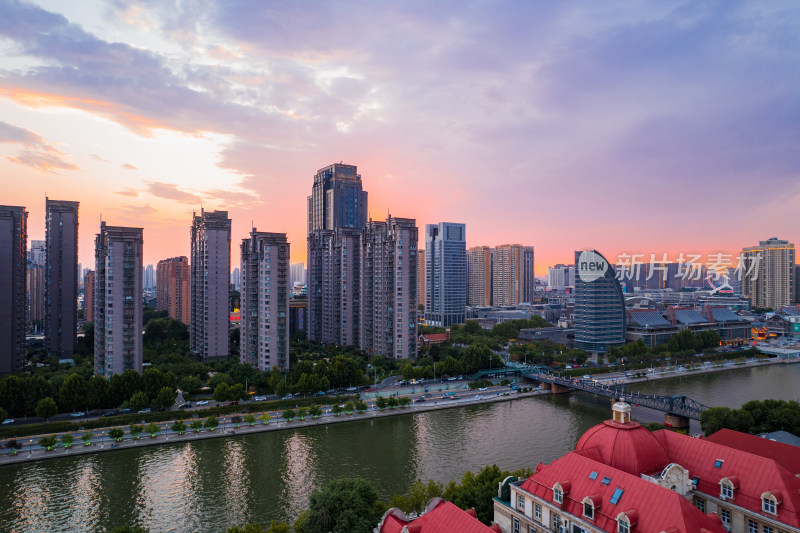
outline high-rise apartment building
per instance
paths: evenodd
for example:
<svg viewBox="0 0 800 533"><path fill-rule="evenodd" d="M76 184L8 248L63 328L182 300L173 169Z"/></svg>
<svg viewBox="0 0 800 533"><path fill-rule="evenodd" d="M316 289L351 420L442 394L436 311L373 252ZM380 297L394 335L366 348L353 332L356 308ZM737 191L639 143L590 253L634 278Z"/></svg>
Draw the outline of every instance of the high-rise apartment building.
<svg viewBox="0 0 800 533"><path fill-rule="evenodd" d="M142 271L143 253L143 228L108 226L102 221L95 242L95 280L94 301L95 327L94 352L95 374L109 377L129 369L142 373L143 287Z"/></svg>
<svg viewBox="0 0 800 533"><path fill-rule="evenodd" d="M760 241L758 246L744 248L742 252L743 259L742 272L742 294L751 299L751 306L755 308L769 308L776 309L790 304L794 298L796 281L795 276L795 245L785 240L781 240L774 237L764 241Z"/></svg>
<svg viewBox="0 0 800 533"><path fill-rule="evenodd" d="M152 264L148 264L143 271L143 284L144 290L150 291L156 289L156 272Z"/></svg>
<svg viewBox="0 0 800 533"><path fill-rule="evenodd" d="M89 269L84 276L84 317L87 322L94 322L94 303L95 281L95 271Z"/></svg>
<svg viewBox="0 0 800 533"><path fill-rule="evenodd" d="M417 260L418 270L418 309L421 304L424 314L425 296L425 250L424 249L418 249L418 262Z"/></svg>
<svg viewBox="0 0 800 533"><path fill-rule="evenodd" d="M499 306L510 306L517 305L523 302L529 302L533 300L535 280L533 270L533 247L516 244L505 244L492 249L492 267L491 271L492 279L492 305Z"/></svg>
<svg viewBox="0 0 800 533"><path fill-rule="evenodd" d="M367 205L367 192L362 190L361 178L355 165L333 164L318 171L314 177L312 192L308 199L307 281L308 289L308 338L322 342L331 342L341 345L357 345L359 341L359 310L360 234L366 223Z"/></svg>
<svg viewBox="0 0 800 533"><path fill-rule="evenodd" d="M188 258L184 255L159 261L156 272L157 276L156 286L157 290L157 310L166 310L171 318L187 324L190 320L190 270Z"/></svg>
<svg viewBox="0 0 800 533"><path fill-rule="evenodd" d="M27 313L27 220L28 214L23 206L0 206L0 374L23 371L27 350L26 345Z"/></svg>
<svg viewBox="0 0 800 533"><path fill-rule="evenodd" d="M575 269L574 265L568 265L558 264L548 269L547 284L548 290L563 290L574 285Z"/></svg>
<svg viewBox="0 0 800 533"><path fill-rule="evenodd" d="M468 278L467 301L467 306L474 306L487 307L492 305L492 264L491 249L487 246L476 246L467 250L467 264Z"/></svg>
<svg viewBox="0 0 800 533"><path fill-rule="evenodd" d="M30 248L28 254L28 260L32 263L42 265L46 265L46 240L30 240Z"/></svg>
<svg viewBox="0 0 800 533"><path fill-rule="evenodd" d="M466 310L466 246L465 224L442 222L438 224L426 224L425 266L426 272L425 317L429 325L444 326L465 322Z"/></svg>
<svg viewBox="0 0 800 533"><path fill-rule="evenodd" d="M62 358L71 358L74 352L77 329L78 269L78 221L79 201L59 201L46 198L46 260L45 283L45 346L49 354Z"/></svg>
<svg viewBox="0 0 800 533"><path fill-rule="evenodd" d="M28 329L32 332L39 333L43 330L44 318L44 287L46 267L44 264L33 263L29 261L27 265Z"/></svg>
<svg viewBox="0 0 800 533"><path fill-rule="evenodd" d="M231 247L231 222L226 211L205 211L201 209L201 214L194 214L191 232L191 264L190 349L194 356L203 361L214 359L227 358L229 354L229 290Z"/></svg>
<svg viewBox="0 0 800 533"><path fill-rule="evenodd" d="M248 364L263 371L267 371L276 366L282 370L289 370L289 268L290 246L284 233L258 232L254 227L249 238L243 239L241 245L241 316L240 359L243 364Z"/></svg>
<svg viewBox="0 0 800 533"><path fill-rule="evenodd" d="M610 347L624 344L626 332L626 310L624 296L614 269L598 251L575 251L575 277L574 286L575 302L573 315L575 332L574 346L594 354L606 353Z"/></svg>
<svg viewBox="0 0 800 533"><path fill-rule="evenodd" d="M386 221L369 221L361 235L360 307L359 318L360 348L371 354L379 354L388 358L403 359L416 357L416 330L418 293L418 256L417 251L418 232L415 219L395 218L390 216Z"/></svg>
<svg viewBox="0 0 800 533"><path fill-rule="evenodd" d="M231 273L231 278L230 282L233 287L236 291L240 291L241 281L241 273L239 267L235 267Z"/></svg>
<svg viewBox="0 0 800 533"><path fill-rule="evenodd" d="M290 265L290 287L297 283L306 284L306 278L305 263L296 263Z"/></svg>

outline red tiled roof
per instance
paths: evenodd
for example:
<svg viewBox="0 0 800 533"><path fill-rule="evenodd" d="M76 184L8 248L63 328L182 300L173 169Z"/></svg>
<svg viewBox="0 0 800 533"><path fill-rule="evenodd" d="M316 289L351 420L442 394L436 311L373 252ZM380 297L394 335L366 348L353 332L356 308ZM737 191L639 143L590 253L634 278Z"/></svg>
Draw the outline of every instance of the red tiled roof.
<svg viewBox="0 0 800 533"><path fill-rule="evenodd" d="M783 497L783 502L777 506L777 520L795 527L800 527L800 480L775 459L714 442L709 439L696 439L666 430L661 430L654 433L656 437L664 446L672 462L678 463L689 471L690 476L698 478L697 491L716 496L720 494L719 481L724 478L738 478L739 487L734 491L733 504L761 514L762 506L761 495L768 491L773 493L780 492ZM746 442L745 438L729 435L726 440ZM776 443L763 442L765 446ZM720 460L719 468L714 466Z"/></svg>
<svg viewBox="0 0 800 533"><path fill-rule="evenodd" d="M660 470L670 462L661 443L654 437L653 433L634 422L620 423L608 420L587 430L581 437L576 445L576 451L584 451L594 447L599 455L598 461L637 476L642 473L649 474Z"/></svg>
<svg viewBox="0 0 800 533"><path fill-rule="evenodd" d="M396 509L390 509L379 526L380 533L400 533L405 526L411 533L448 533L452 532L467 533L493 533L499 531L498 528L486 526L477 519L474 510L465 511L450 502L435 498L428 503L428 509L419 517L413 520L407 520L403 512Z"/></svg>
<svg viewBox="0 0 800 533"><path fill-rule="evenodd" d="M678 493L665 488L597 461L580 452L570 452L527 479L521 485L522 489L546 501L553 501L552 487L557 482L570 481L571 487L569 494L564 496L563 510L607 532L617 532L617 516L622 512L631 512L637 525L635 530L644 532L657 531L673 531L683 533L697 533L703 531L711 533L726 533L717 517L704 514ZM593 521L583 517L583 498L594 495L599 501ZM615 504L611 504L611 499L618 488L624 491ZM589 479L592 472L596 473L595 479ZM608 484L603 484L604 478L610 478Z"/></svg>
<svg viewBox="0 0 800 533"><path fill-rule="evenodd" d="M751 453L759 456L773 459L791 473L795 475L800 475L800 447L774 441L760 437L723 428L705 439L705 440Z"/></svg>
<svg viewBox="0 0 800 533"><path fill-rule="evenodd" d="M430 341L448 341L450 337L448 333L437 333L433 334L423 334L422 336L425 340Z"/></svg>

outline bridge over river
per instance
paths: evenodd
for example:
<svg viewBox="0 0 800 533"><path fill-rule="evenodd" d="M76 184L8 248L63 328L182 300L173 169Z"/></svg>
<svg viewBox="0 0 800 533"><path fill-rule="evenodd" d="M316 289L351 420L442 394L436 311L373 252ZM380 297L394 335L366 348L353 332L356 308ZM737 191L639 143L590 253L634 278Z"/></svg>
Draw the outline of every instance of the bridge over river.
<svg viewBox="0 0 800 533"><path fill-rule="evenodd" d="M553 393L566 393L572 390L579 390L610 398L623 398L629 403L665 412L665 425L672 427L689 428L689 419L700 420L701 413L708 407L686 396L677 395L671 396L661 396L645 394L633 393L621 387L611 386L587 379L557 377L552 374L523 374L526 379L542 383L545 388L551 389Z"/></svg>

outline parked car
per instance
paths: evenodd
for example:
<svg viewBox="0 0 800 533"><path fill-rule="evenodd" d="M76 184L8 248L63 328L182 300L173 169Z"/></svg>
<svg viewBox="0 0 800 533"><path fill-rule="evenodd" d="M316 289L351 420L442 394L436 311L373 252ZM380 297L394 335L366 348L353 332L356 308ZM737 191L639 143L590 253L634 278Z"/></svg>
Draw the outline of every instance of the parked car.
<svg viewBox="0 0 800 533"><path fill-rule="evenodd" d="M85 416L86 413L84 412L75 412L70 415L75 418Z"/></svg>
<svg viewBox="0 0 800 533"><path fill-rule="evenodd" d="M140 414L144 414L152 412L150 408L146 408L139 411L137 412Z"/></svg>
<svg viewBox="0 0 800 533"><path fill-rule="evenodd" d="M179 409L183 409L190 408L191 406L189 402L182 404L177 408Z"/></svg>
<svg viewBox="0 0 800 533"><path fill-rule="evenodd" d="M414 399L414 402L424 402L427 400L423 397L418 398Z"/></svg>
<svg viewBox="0 0 800 533"><path fill-rule="evenodd" d="M126 413L131 412L131 409L129 408L123 408L119 410L119 413Z"/></svg>
<svg viewBox="0 0 800 533"><path fill-rule="evenodd" d="M317 391L319 392L315 393L315 396L325 396L325 392L323 391Z"/></svg>
<svg viewBox="0 0 800 533"><path fill-rule="evenodd" d="M209 404L209 401L207 400L201 400L203 401L199 401L195 404L198 406L205 406Z"/></svg>
<svg viewBox="0 0 800 533"><path fill-rule="evenodd" d="M12 418L7 418L9 419L5 419L2 423L4 425L6 425L14 423L16 421Z"/></svg>
<svg viewBox="0 0 800 533"><path fill-rule="evenodd" d="M294 396L290 393L286 395L281 399L286 400L294 398L292 397Z"/></svg>
<svg viewBox="0 0 800 533"><path fill-rule="evenodd" d="M259 401L257 402L266 401L266 397L264 396L256 396L255 398L254 396L254 401Z"/></svg>
<svg viewBox="0 0 800 533"><path fill-rule="evenodd" d="M477 390L481 391L486 391L487 389L487 387L482 387Z"/></svg>
<svg viewBox="0 0 800 533"><path fill-rule="evenodd" d="M105 417L116 416L117 414L117 412L112 410L113 411L108 411L102 414L101 417Z"/></svg>

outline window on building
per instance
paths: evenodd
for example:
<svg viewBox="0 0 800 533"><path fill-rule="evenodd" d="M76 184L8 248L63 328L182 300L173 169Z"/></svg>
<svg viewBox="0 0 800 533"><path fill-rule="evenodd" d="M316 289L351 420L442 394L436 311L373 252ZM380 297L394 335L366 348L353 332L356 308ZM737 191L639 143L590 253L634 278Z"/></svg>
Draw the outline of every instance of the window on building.
<svg viewBox="0 0 800 533"><path fill-rule="evenodd" d="M774 531L773 527L765 525L763 527L763 533L774 533Z"/></svg>
<svg viewBox="0 0 800 533"><path fill-rule="evenodd" d="M772 514L776 514L776 505L775 498L770 495L766 495L762 500L762 510Z"/></svg>
<svg viewBox="0 0 800 533"><path fill-rule="evenodd" d="M540 521L542 517L542 509L541 505L537 504L536 504L534 508L534 518Z"/></svg>
<svg viewBox="0 0 800 533"><path fill-rule="evenodd" d="M561 489L559 488L554 488L553 491L553 498L554 502L558 503L562 503L563 501L563 493Z"/></svg>
<svg viewBox="0 0 800 533"><path fill-rule="evenodd" d="M758 523L755 521L749 518L748 523L748 533L759 533L758 530Z"/></svg>
<svg viewBox="0 0 800 533"><path fill-rule="evenodd" d="M537 533L537 532L536 528L532 525L529 525L528 528L528 533Z"/></svg>
<svg viewBox="0 0 800 533"><path fill-rule="evenodd" d="M616 488L610 500L610 504L617 505L620 499L624 492L625 491L621 488Z"/></svg>
<svg viewBox="0 0 800 533"><path fill-rule="evenodd" d="M628 522L625 518L619 518L617 522L617 525L618 533L630 533L630 526Z"/></svg>
<svg viewBox="0 0 800 533"><path fill-rule="evenodd" d="M520 533L520 522L518 518L513 518L513 522L512 529L513 533Z"/></svg>
<svg viewBox="0 0 800 533"><path fill-rule="evenodd" d="M594 507L591 501L585 501L583 507L583 513L586 518L591 519L593 520L594 516Z"/></svg>
<svg viewBox="0 0 800 533"><path fill-rule="evenodd" d="M731 518L731 514L729 509L721 508L719 510L719 515L722 522L724 526L729 527L730 525Z"/></svg>
<svg viewBox="0 0 800 533"><path fill-rule="evenodd" d="M699 498L695 500L695 504L698 509L702 512L705 513L705 500Z"/></svg>
<svg viewBox="0 0 800 533"><path fill-rule="evenodd" d="M517 508L524 511L525 505L525 497L522 495L518 495Z"/></svg>
<svg viewBox="0 0 800 533"><path fill-rule="evenodd" d="M724 460L718 459L716 459L714 464L714 468L720 469L722 465L724 462Z"/></svg>
<svg viewBox="0 0 800 533"><path fill-rule="evenodd" d="M553 513L552 518L552 529L557 532L560 523L560 519L559 515Z"/></svg>
<svg viewBox="0 0 800 533"><path fill-rule="evenodd" d="M724 483L721 483L721 497L727 499L732 499L733 497L733 489L732 485L726 482L722 482Z"/></svg>

